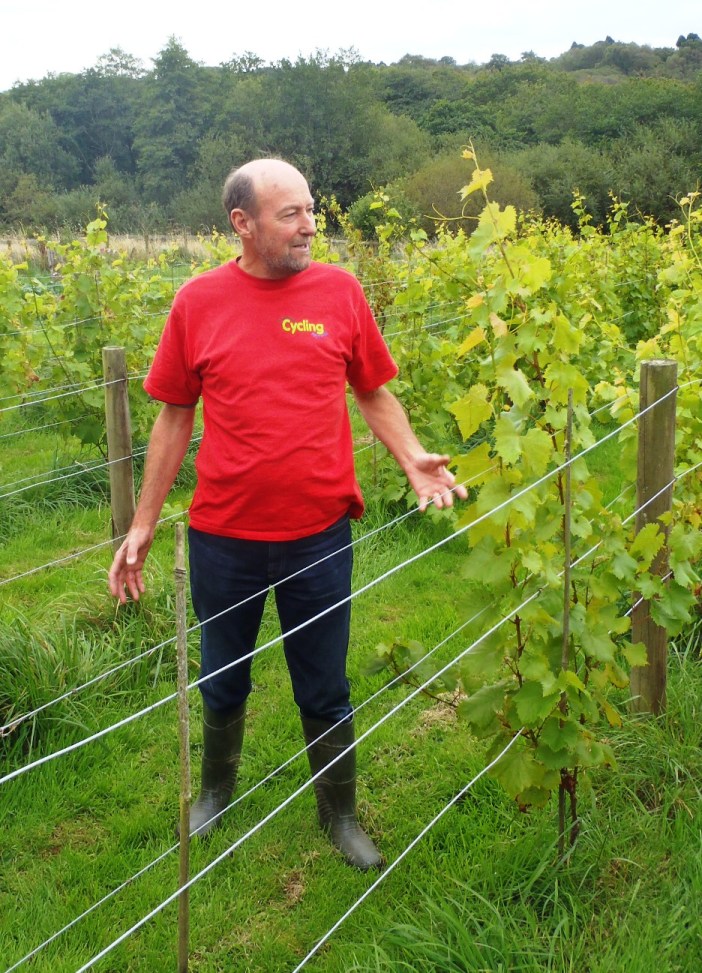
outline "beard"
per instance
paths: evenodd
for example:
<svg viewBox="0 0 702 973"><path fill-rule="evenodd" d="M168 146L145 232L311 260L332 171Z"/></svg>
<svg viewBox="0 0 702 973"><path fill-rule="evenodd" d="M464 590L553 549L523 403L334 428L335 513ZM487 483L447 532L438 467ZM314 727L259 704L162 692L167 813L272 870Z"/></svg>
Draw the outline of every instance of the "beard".
<svg viewBox="0 0 702 973"><path fill-rule="evenodd" d="M297 274L308 268L311 262L311 254L308 242L306 249L296 250L294 244L283 247L269 244L266 240L259 240L257 249L259 257L264 263L273 276L282 277Z"/></svg>

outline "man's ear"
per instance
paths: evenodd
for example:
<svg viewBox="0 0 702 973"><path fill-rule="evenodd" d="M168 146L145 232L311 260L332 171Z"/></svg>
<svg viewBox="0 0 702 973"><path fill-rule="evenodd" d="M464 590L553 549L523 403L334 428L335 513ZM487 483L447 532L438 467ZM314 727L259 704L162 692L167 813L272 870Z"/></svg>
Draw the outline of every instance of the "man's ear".
<svg viewBox="0 0 702 973"><path fill-rule="evenodd" d="M230 214L230 220L233 230L241 237L249 237L251 234L251 225L253 221L253 217L243 209L233 209Z"/></svg>

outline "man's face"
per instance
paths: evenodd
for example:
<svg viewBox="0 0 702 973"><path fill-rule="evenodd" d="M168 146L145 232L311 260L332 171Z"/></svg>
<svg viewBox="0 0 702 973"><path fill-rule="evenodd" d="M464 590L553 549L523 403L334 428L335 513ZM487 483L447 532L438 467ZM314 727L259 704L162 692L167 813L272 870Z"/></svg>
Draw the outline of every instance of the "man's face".
<svg viewBox="0 0 702 973"><path fill-rule="evenodd" d="M299 172L292 170L276 172L275 177L260 181L256 194L257 202L256 213L248 219L248 236L242 236L244 251L241 267L256 276L272 279L279 279L301 272L309 266L311 259L311 241L315 234L314 203L305 180Z"/></svg>

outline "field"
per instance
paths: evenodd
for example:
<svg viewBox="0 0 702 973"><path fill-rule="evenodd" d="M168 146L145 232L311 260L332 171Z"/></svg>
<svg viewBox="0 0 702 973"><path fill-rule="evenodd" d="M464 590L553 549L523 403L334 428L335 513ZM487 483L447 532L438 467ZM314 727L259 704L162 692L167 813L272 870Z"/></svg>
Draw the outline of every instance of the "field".
<svg viewBox="0 0 702 973"><path fill-rule="evenodd" d="M462 477L488 449L500 476L483 468L457 518L408 511L405 487L355 418L358 472L369 506L355 532L354 619L349 669L359 731L360 815L388 862L380 875L353 873L318 831L302 741L272 609L265 616L255 674L238 797L217 835L191 847L190 968L202 971L400 971L533 971L694 973L702 953L702 804L700 622L696 565L700 516L699 287L693 223L683 240L620 221L610 232L567 239L546 226L516 232L502 210L482 237L447 239L429 253L420 240L399 263L396 239L368 254L348 246L402 372L396 389L423 440L453 452ZM61 252L60 298L25 272L6 272L0 297L9 313L3 339L0 520L0 720L3 726L0 792L0 970L82 971L125 933L95 969L164 971L176 965L177 908L167 902L177 888L178 741L175 693L173 521L187 504L194 477L188 460L169 502L148 569L149 594L140 606L116 609L106 592L110 513L101 434L100 346L115 342L126 345L132 374L136 473L153 410L137 389L177 277L168 258L145 263L105 252L96 226L94 239ZM540 734L552 718L546 676L539 672L539 705L518 690L532 679L544 645L558 644L549 617L562 624L563 508L566 403L556 377L566 375L576 395L573 451L593 450L574 465L573 556L582 556L595 541L606 546L572 577L573 676L598 692L574 689L556 718L584 732L561 762L578 770L578 838L560 851L557 792ZM679 362L678 427L670 550L672 579L654 579L648 549L624 522L634 509L634 393L640 360L661 356ZM629 715L627 685L619 676L633 657L625 620L634 583L649 584L670 633L667 707L658 717ZM489 647L479 669L456 665L438 681L432 675L482 638ZM524 754L505 773L482 774L488 761L509 739ZM200 741L198 693L190 695L195 788ZM517 686L487 666L496 652L510 663ZM395 670L431 651L415 673L393 681ZM198 676L197 631L190 631L191 678ZM591 641L600 616L618 635ZM499 630L487 636L488 620L468 622L479 604ZM213 241L204 262L226 257L222 241ZM23 772L25 765L74 745L75 749ZM84 746L82 741L125 720L124 725ZM480 516L499 527L465 529ZM495 707L476 709L500 685ZM498 271L504 257L517 276ZM59 390L76 388L79 405Z"/></svg>

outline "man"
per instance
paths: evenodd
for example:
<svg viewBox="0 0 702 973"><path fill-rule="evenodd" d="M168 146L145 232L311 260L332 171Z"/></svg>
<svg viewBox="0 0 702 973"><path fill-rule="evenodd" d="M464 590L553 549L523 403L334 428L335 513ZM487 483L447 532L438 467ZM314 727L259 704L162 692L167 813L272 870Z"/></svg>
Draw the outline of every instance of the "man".
<svg viewBox="0 0 702 973"><path fill-rule="evenodd" d="M353 469L353 450L345 393L348 382L364 419L401 465L421 505L451 506L454 477L446 468L449 457L425 452L412 432L400 404L384 386L397 372L356 279L342 269L312 262L310 247L315 231L313 200L302 173L281 160L257 159L231 172L222 197L233 228L241 239L242 257L187 282L177 294L144 388L164 405L152 430L139 503L128 535L115 556L109 577L112 594L123 602L144 592L142 570L162 507L190 442L196 404L202 396L204 432L196 463L198 480L190 512L189 557L192 598L201 626L202 677L217 673L201 685L204 719L201 793L191 811L191 833L206 834L218 823L233 794L243 739L246 700L251 688L250 659L230 665L253 651L268 587L274 585L286 657L313 773L328 768L315 782L320 823L349 863L363 870L381 865L380 854L356 821L354 732L346 669L350 615L351 555L349 518L359 518L364 507Z"/></svg>

